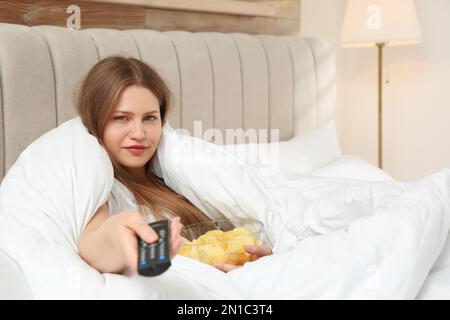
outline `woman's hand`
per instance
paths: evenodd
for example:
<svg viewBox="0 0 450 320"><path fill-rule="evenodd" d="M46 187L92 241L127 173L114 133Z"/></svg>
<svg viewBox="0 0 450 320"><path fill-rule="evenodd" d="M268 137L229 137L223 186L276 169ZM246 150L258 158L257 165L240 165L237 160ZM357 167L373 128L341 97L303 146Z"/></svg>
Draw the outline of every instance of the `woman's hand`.
<svg viewBox="0 0 450 320"><path fill-rule="evenodd" d="M183 226L180 221L180 217L177 216L171 220L171 258L173 258L178 252L183 243L187 240L180 235L181 230Z"/></svg>
<svg viewBox="0 0 450 320"><path fill-rule="evenodd" d="M271 255L272 251L270 247L266 245L257 245L253 246L251 245L247 245L243 247L247 253L251 254L251 261L255 261L261 257ZM213 266L224 272L228 272L237 268L239 268L242 266L237 266L229 264L222 263L220 264L216 264Z"/></svg>
<svg viewBox="0 0 450 320"><path fill-rule="evenodd" d="M142 216L136 211L126 211L110 217L101 227L102 231L108 234L109 239L121 257L125 268L129 268L133 271L137 272L138 262L138 236L148 243L152 243L158 240L158 236L155 231L151 228ZM182 225L179 217L176 217L170 221L171 235L171 259L175 256L181 246L182 241L180 235Z"/></svg>

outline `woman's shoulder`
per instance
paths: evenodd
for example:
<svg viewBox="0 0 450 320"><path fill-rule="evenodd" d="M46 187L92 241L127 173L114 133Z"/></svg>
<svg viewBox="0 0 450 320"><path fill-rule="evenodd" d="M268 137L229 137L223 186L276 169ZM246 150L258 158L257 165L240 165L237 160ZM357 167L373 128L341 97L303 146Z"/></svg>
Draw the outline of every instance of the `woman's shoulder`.
<svg viewBox="0 0 450 320"><path fill-rule="evenodd" d="M125 195L126 196L129 198L134 198L134 196L132 192L122 183L116 178L114 178L114 180L112 188L112 193Z"/></svg>
<svg viewBox="0 0 450 320"><path fill-rule="evenodd" d="M121 183L118 179L114 178L114 181L110 195L107 201L108 211L110 215L113 215L123 211L138 210L137 202L134 195L126 186ZM155 221L155 217L151 209L145 206L144 210L145 210L144 214L146 219L149 223ZM164 216L169 219L174 216L171 212L164 210L163 213Z"/></svg>
<svg viewBox="0 0 450 320"><path fill-rule="evenodd" d="M134 196L132 192L124 185L118 180L115 177L114 180L110 195L107 201L108 209L109 213L112 215L122 211L133 210L137 209L136 201Z"/></svg>

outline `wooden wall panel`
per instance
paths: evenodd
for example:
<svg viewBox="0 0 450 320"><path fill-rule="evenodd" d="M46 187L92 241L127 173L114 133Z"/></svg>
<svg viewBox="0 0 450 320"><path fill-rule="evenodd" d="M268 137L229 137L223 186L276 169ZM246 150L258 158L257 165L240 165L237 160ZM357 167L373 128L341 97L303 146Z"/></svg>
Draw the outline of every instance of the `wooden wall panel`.
<svg viewBox="0 0 450 320"><path fill-rule="evenodd" d="M290 35L295 35L299 34L300 28L298 20L270 18L266 17L251 17L236 15L228 15L207 13L195 12L188 12L169 10L147 9L145 13L145 28L164 31L171 30L183 30L195 32L240 32L252 34Z"/></svg>
<svg viewBox="0 0 450 320"><path fill-rule="evenodd" d="M97 0L98 2L136 4L148 8L167 9L180 11L203 12L235 15L258 16L278 18L297 19L299 13L295 8L299 8L300 0Z"/></svg>
<svg viewBox="0 0 450 320"><path fill-rule="evenodd" d="M298 35L300 31L300 0L131 0L127 1L123 0L79 0L73 1L67 0L55 1L33 0L23 0L15 1L5 0L0 2L0 22L28 25L45 25L66 26L67 18L72 14L67 12L67 8L73 4L79 5L81 12L80 29L94 28L135 29L176 30L199 31L232 32L241 32L253 34Z"/></svg>
<svg viewBox="0 0 450 320"><path fill-rule="evenodd" d="M81 11L81 28L106 28L110 27L118 29L131 29L136 28L140 29L144 28L144 20L145 12L142 7L118 4L113 5L109 4L90 1L70 1L66 0L58 1L45 1L40 0L36 1L0 1L0 22L20 24L31 26L36 25L45 25L66 26L67 18L72 14L65 12L70 5L75 4L79 6Z"/></svg>

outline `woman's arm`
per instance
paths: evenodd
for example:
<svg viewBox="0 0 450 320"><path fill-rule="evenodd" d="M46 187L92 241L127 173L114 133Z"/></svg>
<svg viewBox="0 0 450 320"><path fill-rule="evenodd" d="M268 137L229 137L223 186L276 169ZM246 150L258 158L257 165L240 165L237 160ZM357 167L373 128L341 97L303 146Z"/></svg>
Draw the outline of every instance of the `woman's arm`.
<svg viewBox="0 0 450 320"><path fill-rule="evenodd" d="M79 242L79 254L87 263L102 273L122 273L128 266L137 272L138 248L138 236L148 243L154 242L159 238L154 231L137 211L125 211L115 215L109 216L106 204L97 211L84 231ZM175 255L181 245L179 234L182 226L178 217L171 222L172 242L172 256Z"/></svg>

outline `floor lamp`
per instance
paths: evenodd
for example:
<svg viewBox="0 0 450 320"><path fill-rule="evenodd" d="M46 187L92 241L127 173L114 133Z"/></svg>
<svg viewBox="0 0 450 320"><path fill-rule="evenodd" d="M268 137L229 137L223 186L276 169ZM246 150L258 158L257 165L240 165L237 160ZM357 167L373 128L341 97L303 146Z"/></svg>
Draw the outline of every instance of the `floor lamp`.
<svg viewBox="0 0 450 320"><path fill-rule="evenodd" d="M406 45L421 43L422 36L417 16L414 0L348 0L341 37L341 43L342 47L377 47L378 53L378 167L383 168L383 128L382 123L383 119L382 92L383 87L382 83L383 79L383 48L387 46Z"/></svg>

